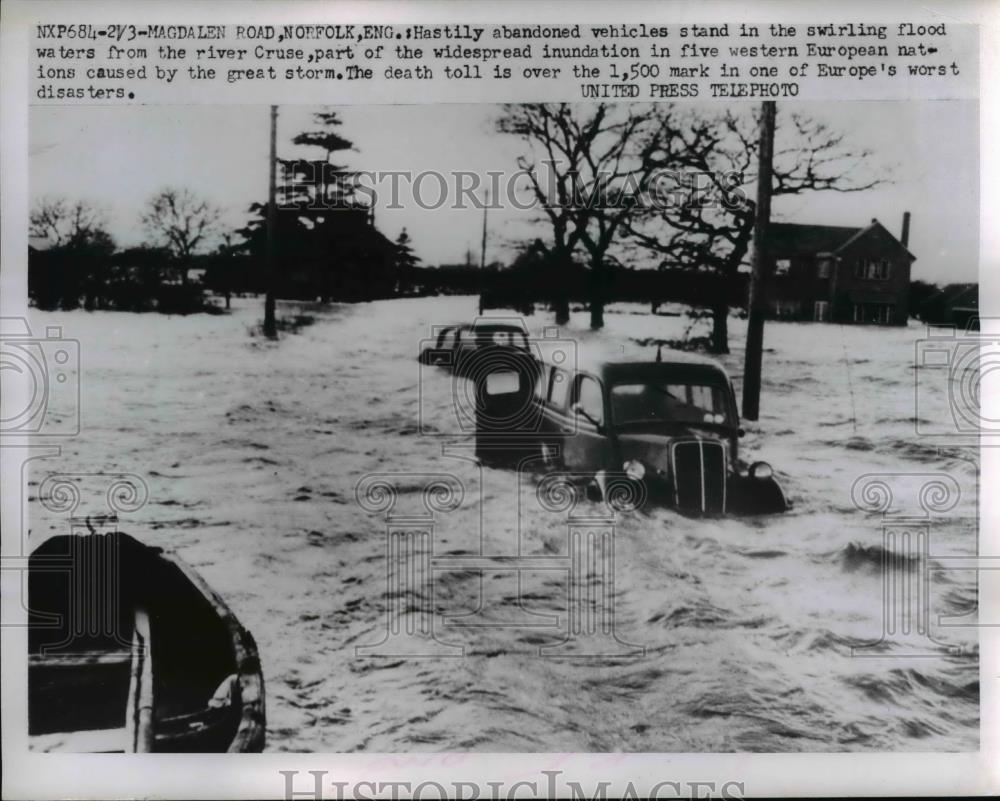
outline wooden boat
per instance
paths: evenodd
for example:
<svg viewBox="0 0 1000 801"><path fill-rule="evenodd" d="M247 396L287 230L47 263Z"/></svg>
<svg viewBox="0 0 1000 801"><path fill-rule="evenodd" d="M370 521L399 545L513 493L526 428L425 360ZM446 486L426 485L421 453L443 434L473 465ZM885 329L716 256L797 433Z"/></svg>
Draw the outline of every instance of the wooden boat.
<svg viewBox="0 0 1000 801"><path fill-rule="evenodd" d="M263 679L256 644L222 600L193 569L171 552L144 544L124 533L113 532L51 537L32 552L29 561L29 733L32 750L87 752L260 752L266 735Z"/></svg>

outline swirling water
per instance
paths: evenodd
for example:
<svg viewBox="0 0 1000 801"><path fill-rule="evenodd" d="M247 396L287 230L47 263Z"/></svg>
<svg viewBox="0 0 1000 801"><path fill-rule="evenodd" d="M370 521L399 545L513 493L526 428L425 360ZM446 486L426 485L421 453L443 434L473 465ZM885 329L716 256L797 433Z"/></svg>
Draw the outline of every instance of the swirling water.
<svg viewBox="0 0 1000 801"><path fill-rule="evenodd" d="M318 322L275 344L250 337L258 304L243 300L231 316L175 318L112 313L35 314L34 325L59 324L82 344L81 435L64 443L61 456L34 462L33 490L47 472L138 473L149 485L150 501L120 525L144 539L177 548L228 601L261 646L268 701L268 749L291 751L748 751L975 750L978 746L979 704L977 637L975 623L976 577L971 570L948 570L948 558L976 553L977 453L947 440L928 439L915 430L913 351L921 329L768 323L761 421L747 425L744 451L775 465L795 506L787 515L698 521L656 507L621 514L615 519L614 585L597 588L611 593L619 652L642 648L641 657L564 658L538 653L564 639L569 608L567 517L536 504L541 475L479 467L469 459L469 436L450 436L452 379L439 370L419 370L415 356L431 325L474 317L474 298L434 298L309 309ZM426 540L433 547L433 591L387 582L385 516L359 506L354 487L365 475L397 472L396 513L420 512L428 474L454 474L465 488L456 510L437 514ZM424 603L433 606L436 631L450 655L430 658L359 658L356 649L385 639L388 608L401 608L413 620ZM884 589L920 569L922 541L928 549L930 628L925 633L885 612ZM684 320L610 309L603 344L681 336ZM462 559L477 554L518 552L535 568L479 572ZM733 353L723 359L740 387L743 324L732 320ZM67 521L32 504L32 531L59 530ZM576 314L566 334L587 345L586 315ZM947 386L925 388L944 419ZM99 486L86 489L83 507L101 511ZM603 509L583 499L574 512L599 516ZM527 319L539 334L548 314Z"/></svg>

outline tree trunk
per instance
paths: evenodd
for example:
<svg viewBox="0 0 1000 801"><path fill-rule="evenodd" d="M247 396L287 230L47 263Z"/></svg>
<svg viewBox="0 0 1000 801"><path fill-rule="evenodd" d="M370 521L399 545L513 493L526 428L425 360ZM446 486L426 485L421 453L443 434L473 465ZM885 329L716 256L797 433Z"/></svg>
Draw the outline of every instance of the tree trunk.
<svg viewBox="0 0 1000 801"><path fill-rule="evenodd" d="M590 328L593 330L598 330L604 327L604 302L603 298L592 298L590 305L590 313L591 317Z"/></svg>
<svg viewBox="0 0 1000 801"><path fill-rule="evenodd" d="M603 263L592 263L590 278L590 328L595 331L604 327L604 308L606 300L607 277Z"/></svg>
<svg viewBox="0 0 1000 801"><path fill-rule="evenodd" d="M552 253L547 279L548 289L551 293L551 307L555 314L555 325L568 325L570 318L569 285L571 270L571 258L562 247L557 247Z"/></svg>
<svg viewBox="0 0 1000 801"><path fill-rule="evenodd" d="M713 316L713 327L711 339L711 344L712 352L718 354L729 354L728 341L728 318L729 308L728 303L725 299L721 299L714 305L712 310Z"/></svg>
<svg viewBox="0 0 1000 801"><path fill-rule="evenodd" d="M555 298L552 304L552 308L555 313L555 321L556 325L565 325L569 323L570 315L568 296L564 292Z"/></svg>

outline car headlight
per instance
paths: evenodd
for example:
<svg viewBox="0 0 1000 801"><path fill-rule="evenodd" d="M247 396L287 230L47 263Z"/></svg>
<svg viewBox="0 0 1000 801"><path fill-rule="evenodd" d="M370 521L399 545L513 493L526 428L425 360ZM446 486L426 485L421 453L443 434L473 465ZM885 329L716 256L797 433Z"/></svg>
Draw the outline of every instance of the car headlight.
<svg viewBox="0 0 1000 801"><path fill-rule="evenodd" d="M767 462L759 461L751 465L749 469L749 474L750 478L764 480L773 477L773 469Z"/></svg>
<svg viewBox="0 0 1000 801"><path fill-rule="evenodd" d="M645 466L638 460L633 459L626 461L623 465L623 469L626 475L630 480L639 481L644 478L646 471Z"/></svg>

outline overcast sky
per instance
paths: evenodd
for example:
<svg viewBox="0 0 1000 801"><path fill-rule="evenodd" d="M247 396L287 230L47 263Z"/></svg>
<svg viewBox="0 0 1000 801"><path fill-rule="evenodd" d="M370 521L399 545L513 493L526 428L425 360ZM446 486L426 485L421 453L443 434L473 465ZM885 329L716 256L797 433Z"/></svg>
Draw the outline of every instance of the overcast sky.
<svg viewBox="0 0 1000 801"><path fill-rule="evenodd" d="M191 106L32 107L30 117L30 197L58 195L95 201L108 211L112 233L121 245L139 244L145 237L137 222L139 210L152 193L166 186L186 187L224 207L229 224L242 225L250 201L267 199L268 108L264 106ZM875 217L898 236L903 210L913 212L910 249L917 257L912 276L941 283L978 280L978 103L962 101L781 104L781 110L802 110L847 133L852 146L873 150L871 169L891 171L892 182L860 194L818 193L776 199L773 218L793 222L862 226ZM457 172L512 171L523 146L518 139L494 133L497 105L402 105L337 108L343 123L340 132L355 143L356 151L342 154L342 162L355 169ZM418 255L428 264L463 261L468 248L479 254L483 212L473 209L419 209L410 201L403 210L386 209L384 200L377 206L376 225L393 240L405 225ZM508 259L513 243L546 232L534 226L532 213L507 209L490 212L488 259ZM318 152L291 148L289 139L310 126L311 107L281 107L278 134L280 156ZM425 198L436 199L438 184L431 180L420 185Z"/></svg>

